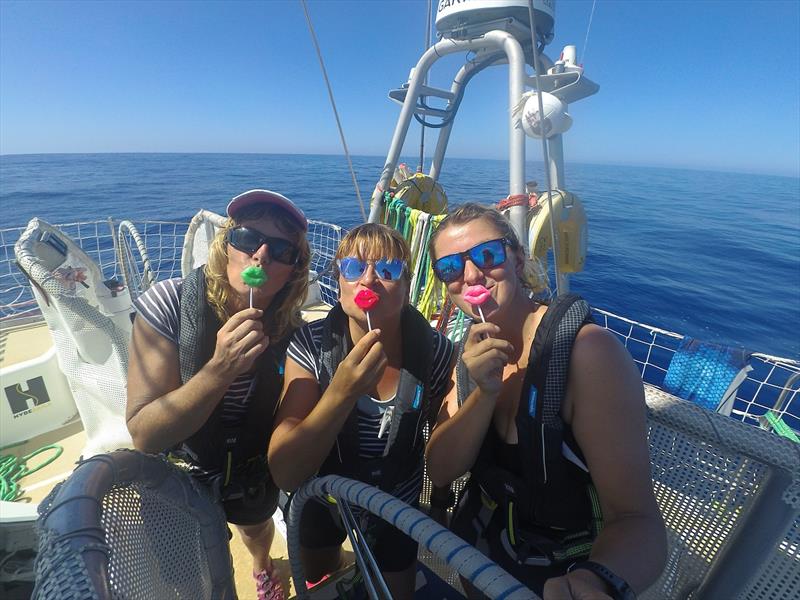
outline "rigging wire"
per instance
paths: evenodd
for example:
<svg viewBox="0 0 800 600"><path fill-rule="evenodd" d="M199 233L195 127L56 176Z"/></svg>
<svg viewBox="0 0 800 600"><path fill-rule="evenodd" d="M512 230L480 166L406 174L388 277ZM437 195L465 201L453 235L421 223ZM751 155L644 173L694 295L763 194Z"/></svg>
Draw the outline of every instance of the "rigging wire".
<svg viewBox="0 0 800 600"><path fill-rule="evenodd" d="M596 5L596 0L593 1L586 33L584 43L581 51L581 55L578 63L582 65L583 64L586 51L588 44L589 35L591 28Z"/></svg>
<svg viewBox="0 0 800 600"><path fill-rule="evenodd" d="M555 274L556 296L560 295L560 283L561 275L558 263L559 251L559 242L555 225L555 217L552 204L553 191L552 187L550 165L548 145L544 130L544 118L543 103L541 93L539 52L536 45L536 27L535 12L533 8L533 0L528 0L528 8L530 24L538 104L540 122L542 123L542 137L541 137L546 183L548 194L547 201L550 217L549 222L553 248L553 262Z"/></svg>
<svg viewBox="0 0 800 600"><path fill-rule="evenodd" d="M427 5L427 18L425 30L425 40L423 50L423 54L427 51L430 45L431 39L432 2L432 0L428 0ZM421 128L420 143L419 160L417 172L421 174L424 170L424 159L425 133L426 123L423 115L421 122L422 126ZM423 83L427 85L429 72L426 73ZM424 102L424 97L420 97L420 100Z"/></svg>
<svg viewBox="0 0 800 600"><path fill-rule="evenodd" d="M368 220L363 200L360 191L356 176L341 124L338 112L322 55L307 6L306 0L300 0L303 7L309 30L315 48L327 89L337 125L340 137L353 182L362 216L365 223Z"/></svg>

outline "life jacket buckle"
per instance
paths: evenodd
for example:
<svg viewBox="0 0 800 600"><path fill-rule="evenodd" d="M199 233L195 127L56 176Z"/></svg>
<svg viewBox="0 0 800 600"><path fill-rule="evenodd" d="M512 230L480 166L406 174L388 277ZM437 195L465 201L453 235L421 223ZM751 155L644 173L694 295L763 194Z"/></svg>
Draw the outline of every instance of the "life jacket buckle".
<svg viewBox="0 0 800 600"><path fill-rule="evenodd" d="M515 548L510 539L508 529L504 528L500 534L501 544L508 555L514 559L517 564L535 566L549 566L554 562L552 553L545 550L541 544L532 543L523 532L517 530L518 541ZM532 550L538 551L536 555L532 554ZM542 541L548 542L542 538Z"/></svg>

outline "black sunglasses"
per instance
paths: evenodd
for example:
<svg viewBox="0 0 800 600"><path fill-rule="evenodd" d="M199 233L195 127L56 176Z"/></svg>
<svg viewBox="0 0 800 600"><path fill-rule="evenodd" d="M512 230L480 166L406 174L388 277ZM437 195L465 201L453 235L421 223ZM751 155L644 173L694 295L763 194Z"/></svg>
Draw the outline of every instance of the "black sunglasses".
<svg viewBox="0 0 800 600"><path fill-rule="evenodd" d="M228 231L226 241L236 249L252 256L262 245L266 244L270 259L283 264L290 265L296 264L300 252L298 247L286 239L266 236L256 230L243 226L238 226Z"/></svg>
<svg viewBox="0 0 800 600"><path fill-rule="evenodd" d="M481 243L463 252L443 256L434 262L433 269L437 277L444 283L450 283L462 276L464 272L467 257L480 269L491 268L501 265L507 260L506 246L509 242L505 237Z"/></svg>

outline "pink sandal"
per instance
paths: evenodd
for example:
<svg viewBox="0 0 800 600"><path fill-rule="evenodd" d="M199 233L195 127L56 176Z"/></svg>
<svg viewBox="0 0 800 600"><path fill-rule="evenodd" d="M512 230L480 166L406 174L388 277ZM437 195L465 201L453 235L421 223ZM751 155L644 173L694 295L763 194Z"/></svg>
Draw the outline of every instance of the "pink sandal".
<svg viewBox="0 0 800 600"><path fill-rule="evenodd" d="M258 573L254 572L253 576L256 581L257 600L286 600L286 595L276 569L273 565L269 570L265 569Z"/></svg>
<svg viewBox="0 0 800 600"><path fill-rule="evenodd" d="M319 581L314 582L306 581L306 586L307 590L312 590L312 589L328 580L331 576L331 574L327 574L318 580Z"/></svg>

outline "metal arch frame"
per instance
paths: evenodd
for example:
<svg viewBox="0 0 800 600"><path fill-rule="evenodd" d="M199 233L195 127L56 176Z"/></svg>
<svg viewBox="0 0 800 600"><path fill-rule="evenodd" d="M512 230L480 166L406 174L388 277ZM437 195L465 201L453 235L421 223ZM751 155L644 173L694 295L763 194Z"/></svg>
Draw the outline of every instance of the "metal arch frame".
<svg viewBox="0 0 800 600"><path fill-rule="evenodd" d="M508 84L509 104L509 195L525 194L525 171L526 143L524 131L517 126L512 111L524 93L528 79L525 69L525 56L521 44L510 32L493 29L482 36L468 40L442 39L426 51L415 66L397 123L384 167L372 198L369 222L378 222L382 213L383 191L387 189L399 159L418 100L424 90L424 82L431 67L438 59L453 53L472 51L484 54L489 50L502 51L509 66ZM452 121L440 131L430 173L431 178L438 179L452 128ZM500 61L493 61L482 66L471 61L460 68L451 87L451 93L456 97L461 93L469 77ZM509 219L523 246L527 249L527 211L524 205L510 208ZM563 184L563 152L556 152L551 159L551 171L558 174L553 183L557 187ZM556 137L556 145L560 148L560 135L550 138L551 145ZM544 57L546 63L552 62Z"/></svg>

